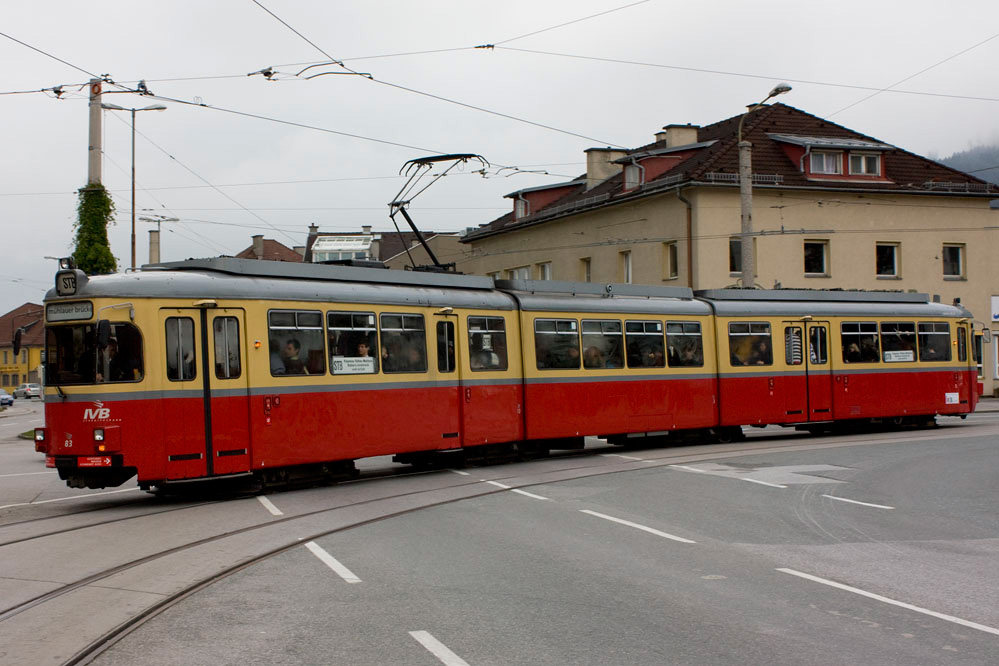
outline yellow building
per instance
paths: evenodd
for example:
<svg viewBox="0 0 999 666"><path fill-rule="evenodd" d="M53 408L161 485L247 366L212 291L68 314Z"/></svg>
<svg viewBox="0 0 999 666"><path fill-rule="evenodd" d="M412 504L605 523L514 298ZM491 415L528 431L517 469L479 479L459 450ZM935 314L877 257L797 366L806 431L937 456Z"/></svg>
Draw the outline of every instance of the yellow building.
<svg viewBox="0 0 999 666"><path fill-rule="evenodd" d="M21 383L42 383L42 354L44 343L43 310L40 304L26 303L0 317L0 386L9 393ZM18 329L22 329L21 348L18 354L14 355L13 340Z"/></svg>
<svg viewBox="0 0 999 666"><path fill-rule="evenodd" d="M948 303L958 299L977 316L976 329L998 325L999 266L992 257L999 240L999 210L990 209L990 200L999 198L999 187L788 106L774 103L746 115L742 136L752 143L752 212L756 287L922 291ZM462 240L467 252L458 262L458 271L504 278L543 279L673 285L707 289L738 285L741 277L740 212L737 134L740 115L708 126L669 125L656 135L656 142L633 150L588 149L586 174L573 181L512 192L512 212L467 233ZM983 371L986 394L999 391L995 346L985 345Z"/></svg>

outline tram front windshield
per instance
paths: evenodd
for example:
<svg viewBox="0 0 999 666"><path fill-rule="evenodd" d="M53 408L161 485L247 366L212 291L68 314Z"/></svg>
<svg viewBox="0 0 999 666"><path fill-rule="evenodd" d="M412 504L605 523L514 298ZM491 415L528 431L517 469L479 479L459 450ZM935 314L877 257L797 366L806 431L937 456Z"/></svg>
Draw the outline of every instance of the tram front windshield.
<svg viewBox="0 0 999 666"><path fill-rule="evenodd" d="M110 325L111 334L107 347L98 350L96 324L49 326L46 332L46 383L50 385L72 385L106 383L134 382L142 379L144 372L141 335L133 324L115 322Z"/></svg>

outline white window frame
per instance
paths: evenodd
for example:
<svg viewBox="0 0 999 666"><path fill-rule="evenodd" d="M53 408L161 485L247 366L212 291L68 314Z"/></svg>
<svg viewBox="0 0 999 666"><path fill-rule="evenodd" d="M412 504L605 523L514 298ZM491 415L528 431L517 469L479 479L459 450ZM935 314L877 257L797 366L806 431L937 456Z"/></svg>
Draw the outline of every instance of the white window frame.
<svg viewBox="0 0 999 666"><path fill-rule="evenodd" d="M622 273L621 271L622 282L626 284L631 284L633 275L633 264L631 251L620 251Z"/></svg>
<svg viewBox="0 0 999 666"><path fill-rule="evenodd" d="M944 243L942 246L941 258L942 262L943 278L946 280L961 280L966 279L966 245L962 243ZM958 273L946 273L946 259L943 257L947 249L956 249L958 253Z"/></svg>
<svg viewBox="0 0 999 666"><path fill-rule="evenodd" d="M664 243L664 279L670 280L679 278L679 265L678 242L674 241L668 241Z"/></svg>
<svg viewBox="0 0 999 666"><path fill-rule="evenodd" d="M513 280L530 280L530 266L521 266L513 268L507 270L507 278Z"/></svg>
<svg viewBox="0 0 999 666"><path fill-rule="evenodd" d="M635 164L626 164L623 171L624 187L625 190L632 190L642 185L644 170L639 166Z"/></svg>
<svg viewBox="0 0 999 666"><path fill-rule="evenodd" d="M529 213L529 209L528 202L523 199L516 199L514 203L514 210L515 218L520 219L518 218L526 217Z"/></svg>
<svg viewBox="0 0 999 666"><path fill-rule="evenodd" d="M842 175L843 171L843 153L840 151L812 151L809 156L810 158L810 171L813 174L830 175ZM822 163L821 168L817 168L817 157L822 157ZM834 166L836 170L831 170Z"/></svg>
<svg viewBox="0 0 999 666"><path fill-rule="evenodd" d="M877 242L875 254L875 271L877 279L894 279L900 277L900 243L894 242ZM892 248L893 252L893 267L891 273L882 273L878 272L878 250L883 247Z"/></svg>
<svg viewBox="0 0 999 666"><path fill-rule="evenodd" d="M592 257L585 257L580 259L581 265L582 281L587 282L591 282L592 278Z"/></svg>
<svg viewBox="0 0 999 666"><path fill-rule="evenodd" d="M852 152L847 157L849 172L850 175L881 176L881 167L882 155L878 153ZM861 170L854 170L854 158L860 158L861 164ZM869 160L873 157L873 162L875 167L875 171L868 170Z"/></svg>
<svg viewBox="0 0 999 666"><path fill-rule="evenodd" d="M822 271L818 272L805 270L803 274L807 277L828 277L830 274L830 252L829 241L825 239L806 239L803 243L803 262L806 258L805 251L808 245L818 245L822 247ZM807 266L802 267L807 269Z"/></svg>
<svg viewBox="0 0 999 666"><path fill-rule="evenodd" d="M537 280L552 280L552 266L551 262L544 262L536 265L537 269Z"/></svg>

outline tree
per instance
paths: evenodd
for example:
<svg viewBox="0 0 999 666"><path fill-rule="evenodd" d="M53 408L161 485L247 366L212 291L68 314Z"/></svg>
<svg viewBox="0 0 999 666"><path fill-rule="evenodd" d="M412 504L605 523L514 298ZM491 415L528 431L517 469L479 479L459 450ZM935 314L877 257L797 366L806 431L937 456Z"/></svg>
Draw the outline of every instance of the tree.
<svg viewBox="0 0 999 666"><path fill-rule="evenodd" d="M76 264L81 270L90 275L114 273L117 269L116 261L111 252L107 231L108 224L113 223L115 209L113 201L105 188L99 183L90 183L78 192L78 219L74 226L75 232L75 247L73 258Z"/></svg>

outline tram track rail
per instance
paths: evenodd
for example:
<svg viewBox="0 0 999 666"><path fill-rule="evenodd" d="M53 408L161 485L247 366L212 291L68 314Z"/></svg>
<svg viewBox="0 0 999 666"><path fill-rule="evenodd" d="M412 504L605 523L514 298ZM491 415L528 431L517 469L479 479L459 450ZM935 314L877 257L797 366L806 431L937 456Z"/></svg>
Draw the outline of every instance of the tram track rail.
<svg viewBox="0 0 999 666"><path fill-rule="evenodd" d="M0 629L35 609L40 609L82 588L97 587L117 575L188 553L193 554L200 548L247 536L285 529L289 534L279 537L279 543L234 557L235 561L187 582L124 620L106 628L102 634L81 646L63 664L87 664L146 622L220 580L314 540L377 522L460 501L502 493L510 490L484 484L474 470L487 468L471 467L472 476L465 478L435 475L447 482L398 493L393 493L347 502L269 520L187 542L112 566L0 610ZM881 444L898 440L889 431L860 436L815 436L759 435L737 444L676 446L624 449L610 446L570 452L535 461L506 475L490 476L490 480L510 483L511 489L650 468L652 464L637 468L625 461L605 464L606 458L597 463L597 455L625 450L645 451L644 460L657 466L762 454L769 452ZM342 512L346 513L370 507L375 513L349 519L334 527L305 529L306 535L287 528L299 525L310 528L310 521ZM431 471L377 473L337 485L341 487L357 487L373 481L390 481L435 474ZM945 427L923 433L927 439L961 436L961 428ZM166 512L155 512L105 522L110 523L146 518ZM195 506L179 507L168 511L199 508L210 503L206 502ZM97 525L87 525L60 532L83 530ZM398 502L409 502L410 506L400 507Z"/></svg>

